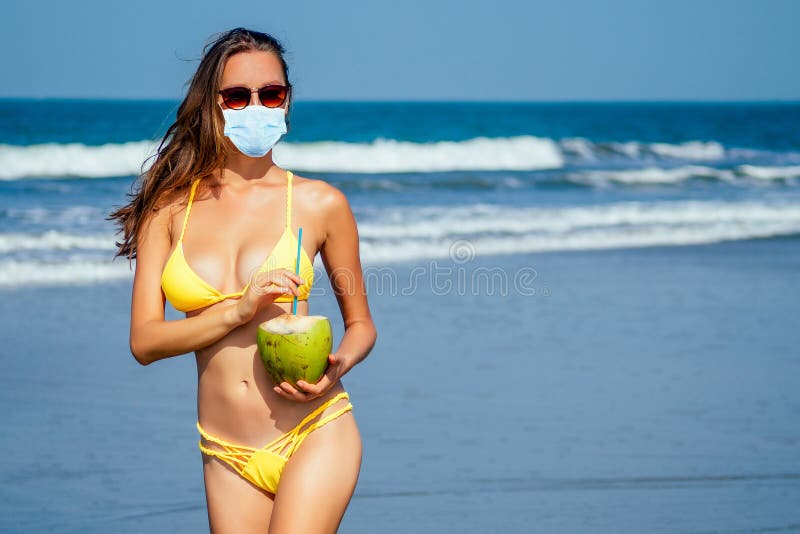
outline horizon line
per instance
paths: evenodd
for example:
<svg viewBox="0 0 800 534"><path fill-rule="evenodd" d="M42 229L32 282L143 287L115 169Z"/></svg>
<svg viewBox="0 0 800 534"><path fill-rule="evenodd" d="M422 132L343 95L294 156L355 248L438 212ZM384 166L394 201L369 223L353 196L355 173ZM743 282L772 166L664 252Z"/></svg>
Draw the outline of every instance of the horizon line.
<svg viewBox="0 0 800 534"><path fill-rule="evenodd" d="M800 97L793 98L709 99L692 98L676 99L532 99L525 100L507 99L394 99L323 99L311 98L295 99L294 103L377 103L390 104L394 103L447 104L478 104L482 103L495 104L618 104L639 103L643 104L704 103L716 104L731 103L753 104L764 103L800 103ZM45 97L0 96L0 101L40 101L91 102L170 103L181 103L181 98L145 97L138 97L134 98L120 97L51 96Z"/></svg>

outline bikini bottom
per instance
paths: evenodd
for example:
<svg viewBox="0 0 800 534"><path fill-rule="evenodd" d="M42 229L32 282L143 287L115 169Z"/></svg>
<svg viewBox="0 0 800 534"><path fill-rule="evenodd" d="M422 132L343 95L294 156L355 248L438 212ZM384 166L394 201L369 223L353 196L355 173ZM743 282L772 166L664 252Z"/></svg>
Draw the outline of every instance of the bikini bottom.
<svg viewBox="0 0 800 534"><path fill-rule="evenodd" d="M274 494L277 490L283 468L288 460L311 431L322 426L352 409L350 402L340 409L303 428L311 420L340 399L349 399L348 392L341 392L320 405L291 430L259 449L230 443L209 434L203 429L198 421L196 426L202 437L198 444L201 451L207 455L216 457L228 464L244 478L259 488ZM216 444L224 450L207 448L202 440Z"/></svg>

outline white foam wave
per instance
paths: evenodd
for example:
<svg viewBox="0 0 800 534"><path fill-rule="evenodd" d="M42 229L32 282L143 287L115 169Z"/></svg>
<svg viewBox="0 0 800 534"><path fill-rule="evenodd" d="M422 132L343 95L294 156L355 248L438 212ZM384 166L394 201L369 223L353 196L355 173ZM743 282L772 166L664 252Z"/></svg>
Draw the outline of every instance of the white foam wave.
<svg viewBox="0 0 800 534"><path fill-rule="evenodd" d="M454 253L453 244L462 241L475 255L638 247L665 245L684 245L800 234L800 204L774 204L761 202L686 201L682 202L634 202L597 206L553 208L521 208L481 205L449 209L442 207L386 213L389 222L360 224L364 263L375 263L449 257Z"/></svg>
<svg viewBox="0 0 800 534"><path fill-rule="evenodd" d="M784 163L796 163L798 158L791 159L792 154L771 153L740 148L727 149L718 142L698 140L675 144L633 141L621 142L596 142L580 137L562 139L557 142L550 138L523 136L497 138L479 137L462 141L443 141L424 143L380 139L367 143L325 141L300 143L278 143L275 148L275 160L281 165L298 171L360 173L444 172L453 171L516 171L556 169L564 166L566 157L588 160L619 157L640 161L668 160L705 162L722 161L728 156L743 157L751 152L760 158L773 157ZM136 175L142 170L142 163L156 151L157 141L139 141L126 143L89 146L77 143L65 144L52 143L26 146L0 145L0 181L42 177L82 177L93 178Z"/></svg>
<svg viewBox="0 0 800 534"><path fill-rule="evenodd" d="M691 161L704 161L708 162L722 160L726 155L726 148L718 142L694 140L676 144L655 142L651 143L638 141L616 142L594 142L585 138L579 137L577 138L566 138L559 141L559 145L566 154L589 160L596 160L609 155L620 155L633 160L640 160L654 157Z"/></svg>
<svg viewBox="0 0 800 534"><path fill-rule="evenodd" d="M676 184L692 178L700 177L713 178L725 181L731 181L735 179L735 174L732 170L714 168L705 166L684 166L675 168L669 168L649 167L636 169L589 171L569 174L568 179L575 182L593 185L600 185L610 182L614 182L628 185L639 184Z"/></svg>
<svg viewBox="0 0 800 534"><path fill-rule="evenodd" d="M95 178L115 176L137 175L146 157L155 152L156 146L151 140L118 144L107 144L99 146L89 146L77 143L63 144L50 143L24 146L0 145L0 179L7 180L36 177L78 177Z"/></svg>
<svg viewBox="0 0 800 534"><path fill-rule="evenodd" d="M74 205L56 209L37 206L21 208L17 207L0 208L0 215L4 215L9 218L18 220L26 224L49 225L63 227L69 227L80 225L95 224L98 220L102 220L107 214L107 210L96 206Z"/></svg>
<svg viewBox="0 0 800 534"><path fill-rule="evenodd" d="M762 180L782 180L800 177L800 166L765 166L739 165L736 170L742 175Z"/></svg>
<svg viewBox="0 0 800 534"><path fill-rule="evenodd" d="M274 150L275 160L285 167L301 171L379 173L473 170L533 170L562 167L564 162L557 144L550 139L527 136L509 138L476 138L463 141L444 141L428 143L418 143L381 139L370 143L324 142L296 143L279 143ZM138 175L146 158L155 152L157 144L151 140L125 143L90 146L79 144L45 144L24 146L0 145L0 179L7 180L41 177L85 177L92 178L116 176Z"/></svg>
<svg viewBox="0 0 800 534"><path fill-rule="evenodd" d="M756 201L660 201L656 202L623 202L605 205L560 207L522 207L491 205L404 207L364 210L359 213L359 232L361 240L361 258L365 265L377 265L403 261L445 258L464 253L482 255L694 244L798 234L800 230L800 203ZM116 249L111 235L83 235L52 231L41 234L0 234L0 252L34 254L34 258L0 260L0 286L23 286L41 284L76 284L132 278L133 272L125 259L111 260ZM72 251L70 255L61 254L57 263L40 257L55 249ZM323 269L319 254L314 261L314 269ZM98 252L109 257L106 261L96 259Z"/></svg>
<svg viewBox="0 0 800 534"><path fill-rule="evenodd" d="M726 223L741 224L768 224L784 221L800 229L800 204L776 204L761 202L681 201L677 202L623 202L606 205L565 207L516 207L482 204L453 207L396 208L384 210L381 215L384 221L359 223L359 234L361 238L373 240L407 238L422 238L439 239L451 236L474 237L491 234L518 235L535 233L572 234L579 231L618 226L629 227L659 225L672 226Z"/></svg>
<svg viewBox="0 0 800 534"><path fill-rule="evenodd" d="M0 287L27 287L37 285L80 285L90 283L116 280L133 279L133 266L129 267L127 261L110 262L86 260L75 260L64 262L22 261L10 261L0 261Z"/></svg>
<svg viewBox="0 0 800 534"><path fill-rule="evenodd" d="M673 168L648 167L633 169L589 171L570 173L566 176L568 180L589 185L603 185L613 182L627 185L646 184L677 184L693 178L710 178L728 182L735 182L744 179L755 179L764 181L775 180L789 180L796 177L800 177L800 166L764 166L740 165L730 169L720 169L706 166L689 165Z"/></svg>
<svg viewBox="0 0 800 534"><path fill-rule="evenodd" d="M20 233L0 234L0 253L7 253L17 251L52 250L106 250L113 249L115 241L113 236L101 235L77 235L54 230L50 230L39 234L28 234Z"/></svg>
<svg viewBox="0 0 800 534"><path fill-rule="evenodd" d="M685 160L702 161L712 161L722 159L725 155L725 149L720 143L716 142L691 141L678 144L656 143L649 144L649 149L656 154L666 157Z"/></svg>
<svg viewBox="0 0 800 534"><path fill-rule="evenodd" d="M550 139L527 136L508 138L491 138L481 137L463 141L443 141L428 143L416 143L386 139L379 139L371 143L319 142L290 144L286 142L275 147L275 159L288 167L299 170L312 171L375 173L448 171L463 170L530 170L558 168L564 165L563 157L556 143Z"/></svg>

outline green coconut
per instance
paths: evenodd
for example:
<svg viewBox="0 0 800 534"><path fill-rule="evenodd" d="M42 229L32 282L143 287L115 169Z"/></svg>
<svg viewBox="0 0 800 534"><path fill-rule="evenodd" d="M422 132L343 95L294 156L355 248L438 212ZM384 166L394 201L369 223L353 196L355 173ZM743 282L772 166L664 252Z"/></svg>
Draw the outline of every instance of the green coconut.
<svg viewBox="0 0 800 534"><path fill-rule="evenodd" d="M297 381L303 380L309 383L316 383L324 373L328 365L328 356L331 352L333 339L331 324L327 317L319 315L304 316L286 313L259 324L257 334L257 345L265 368L276 386L285 380L297 388Z"/></svg>

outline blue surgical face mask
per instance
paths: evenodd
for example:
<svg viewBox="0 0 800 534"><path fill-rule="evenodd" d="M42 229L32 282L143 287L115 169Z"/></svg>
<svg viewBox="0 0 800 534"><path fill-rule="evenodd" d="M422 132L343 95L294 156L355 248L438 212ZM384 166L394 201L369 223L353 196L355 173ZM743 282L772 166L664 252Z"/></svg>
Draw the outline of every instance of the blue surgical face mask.
<svg viewBox="0 0 800 534"><path fill-rule="evenodd" d="M222 110L225 121L224 133L243 154L252 157L261 157L267 154L287 131L285 120L285 111L282 107L271 108L260 105L249 105L241 110L227 109Z"/></svg>

